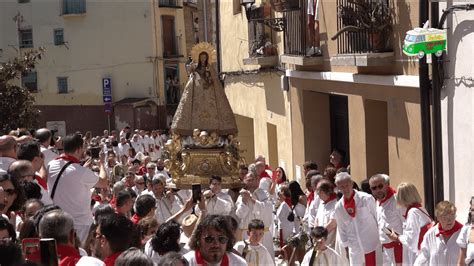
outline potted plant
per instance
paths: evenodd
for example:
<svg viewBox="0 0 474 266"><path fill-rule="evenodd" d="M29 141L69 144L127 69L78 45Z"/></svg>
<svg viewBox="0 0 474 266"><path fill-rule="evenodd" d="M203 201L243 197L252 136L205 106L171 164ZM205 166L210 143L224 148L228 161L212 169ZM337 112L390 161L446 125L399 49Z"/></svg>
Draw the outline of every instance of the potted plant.
<svg viewBox="0 0 474 266"><path fill-rule="evenodd" d="M340 35L346 32L366 33L368 45L369 50L376 52L382 52L389 49L389 42L388 41L392 32L392 27L393 9L389 6L387 1L381 0L376 1L360 0L348 0L346 5L338 5L337 9L338 9L337 13L342 22L342 27L331 39L333 40L337 39Z"/></svg>

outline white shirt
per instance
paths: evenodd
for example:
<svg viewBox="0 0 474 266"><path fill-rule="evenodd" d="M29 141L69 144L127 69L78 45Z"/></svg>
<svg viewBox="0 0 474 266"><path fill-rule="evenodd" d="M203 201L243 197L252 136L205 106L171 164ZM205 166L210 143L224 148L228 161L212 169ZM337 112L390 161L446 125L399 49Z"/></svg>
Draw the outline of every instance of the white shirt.
<svg viewBox="0 0 474 266"><path fill-rule="evenodd" d="M49 163L51 161L57 158L59 155L49 149L42 146L40 146L40 151L43 153L44 157L44 164L46 167Z"/></svg>
<svg viewBox="0 0 474 266"><path fill-rule="evenodd" d="M386 200L383 204L377 203L377 216L379 231L379 236L382 244L393 242L388 237L382 230L385 227L389 228L395 231L398 235L402 235L403 231L403 217L400 208L397 207L396 197L394 194L392 197Z"/></svg>
<svg viewBox="0 0 474 266"><path fill-rule="evenodd" d="M286 241L289 237L293 235L294 227L294 223L297 219L296 214L294 214L294 221L289 221L288 218L291 212L291 209L287 203L283 201L278 208L276 215L278 220L278 229L282 231L283 242L284 241Z"/></svg>
<svg viewBox="0 0 474 266"><path fill-rule="evenodd" d="M331 220L335 219L335 209L337 201L337 198L336 198L332 200L326 203L326 205L321 199L318 209L315 221L315 225L318 226L326 227ZM334 247L334 245L336 234L336 229L333 229L335 230L329 232L328 235L326 242L328 246Z"/></svg>
<svg viewBox="0 0 474 266"><path fill-rule="evenodd" d="M265 233L263 238L262 243L272 255L274 251L273 244L273 205L269 196L267 192L259 188L254 191L252 195L253 199L255 199L255 203L249 201L248 205L243 203L242 197L240 194L236 202L236 215L240 220L239 228L240 228L242 232L242 239L244 240L248 238L246 231L247 231L248 225L252 219L259 219L263 221L265 226Z"/></svg>
<svg viewBox="0 0 474 266"><path fill-rule="evenodd" d="M230 215L231 211L232 211L232 207L231 203L223 199L216 195L211 198L206 200L206 207L208 211L208 214L213 215L213 214L218 215Z"/></svg>
<svg viewBox="0 0 474 266"><path fill-rule="evenodd" d="M316 226L315 220L316 218L318 209L321 202L321 200L317 194L315 193L314 192L314 197L309 206L306 210L305 215L303 219L305 221L307 221L309 228L312 228Z"/></svg>
<svg viewBox="0 0 474 266"><path fill-rule="evenodd" d="M236 255L231 252L226 252L227 255L229 259L229 265L236 266L241 266L239 265L245 266L247 265L246 261L242 258L240 256ZM190 251L184 255L185 259L188 261L189 265L190 266L198 266L195 256L195 251L193 250L191 251Z"/></svg>
<svg viewBox="0 0 474 266"><path fill-rule="evenodd" d="M63 210L71 215L74 220L74 225L89 225L93 223L93 218L90 206L91 202L91 190L99 180L99 177L91 170L76 163L73 163L68 166L63 173L58 183L53 200L54 204L58 205ZM51 161L47 167L48 173L48 178L47 183L49 196L51 196L52 190L57 177L61 169L66 163L68 162L62 159Z"/></svg>
<svg viewBox="0 0 474 266"><path fill-rule="evenodd" d="M105 266L105 263L102 261L94 257L88 256L82 256L76 264L76 266Z"/></svg>
<svg viewBox="0 0 474 266"><path fill-rule="evenodd" d="M436 236L439 232L438 226L434 226L428 230L423 239L421 246L420 254L416 258L414 265L457 265L457 261L460 249L456 241L461 231L461 229L451 235L447 242L444 237L440 236Z"/></svg>
<svg viewBox="0 0 474 266"><path fill-rule="evenodd" d="M413 265L414 262L419 252L418 246L420 230L424 225L431 222L431 218L427 214L426 210L421 206L420 209L416 208L411 208L408 212L406 220L404 224L403 230L403 234L399 236L399 240L404 247L403 264Z"/></svg>
<svg viewBox="0 0 474 266"><path fill-rule="evenodd" d="M117 158L121 158L121 156L126 155L128 158L128 151L130 147L131 146L127 143L121 144L123 143L119 143L118 146L119 153L117 157Z"/></svg>
<svg viewBox="0 0 474 266"><path fill-rule="evenodd" d="M131 140L130 143L132 147L132 149L133 147L136 153L140 152L144 153L144 146L142 145L142 141L139 139L136 141Z"/></svg>
<svg viewBox="0 0 474 266"><path fill-rule="evenodd" d="M7 173L9 167L15 160L15 159L8 157L0 157L0 174L5 173Z"/></svg>
<svg viewBox="0 0 474 266"><path fill-rule="evenodd" d="M342 245L349 248L349 255L351 264L360 264L364 263L364 254L367 254L377 249L380 245L378 232L376 208L373 196L366 193L354 190L355 209L356 213L355 217L351 217L346 210L343 203L344 198L342 198L336 203L335 212L335 218L338 224L337 228Z"/></svg>
<svg viewBox="0 0 474 266"><path fill-rule="evenodd" d="M175 198L171 204L167 197L158 198L153 195L155 194L151 194L155 197L156 201L156 206L157 208L155 213L155 217L160 225L161 224L163 223L174 214L180 210L180 206L178 204L178 199Z"/></svg>
<svg viewBox="0 0 474 266"><path fill-rule="evenodd" d="M263 265L275 265L273 258L265 247L261 244L260 243L256 246L251 245L247 242L248 243L247 247L247 251L245 257L246 262L250 265L256 265L254 266ZM241 255L243 255L243 251L246 245L243 241L239 241L234 245L234 249L238 251Z"/></svg>
<svg viewBox="0 0 474 266"><path fill-rule="evenodd" d="M465 225L461 230L458 237L457 241L456 241L460 248L462 248L466 249L466 257L465 261L466 265L474 261L474 243L469 243L469 238L472 231L472 226L470 225Z"/></svg>
<svg viewBox="0 0 474 266"><path fill-rule="evenodd" d="M341 257L336 251L329 247L327 247L327 249L323 251L319 251L321 252L314 258L313 265L344 265L346 264L340 264L341 260ZM301 264L302 265L309 266L313 266L309 265L311 258L313 254L313 249L310 249L305 255Z"/></svg>

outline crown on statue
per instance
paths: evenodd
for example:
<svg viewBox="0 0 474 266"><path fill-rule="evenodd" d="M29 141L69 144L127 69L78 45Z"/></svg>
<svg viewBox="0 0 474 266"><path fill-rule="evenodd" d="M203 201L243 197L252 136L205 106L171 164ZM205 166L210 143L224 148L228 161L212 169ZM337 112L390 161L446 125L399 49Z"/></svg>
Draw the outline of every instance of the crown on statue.
<svg viewBox="0 0 474 266"><path fill-rule="evenodd" d="M208 57L208 60L209 64L216 62L217 57L215 48L211 43L205 42L201 42L199 43L194 45L191 51L191 56L193 63L198 63L199 61L199 55L203 52L207 53Z"/></svg>

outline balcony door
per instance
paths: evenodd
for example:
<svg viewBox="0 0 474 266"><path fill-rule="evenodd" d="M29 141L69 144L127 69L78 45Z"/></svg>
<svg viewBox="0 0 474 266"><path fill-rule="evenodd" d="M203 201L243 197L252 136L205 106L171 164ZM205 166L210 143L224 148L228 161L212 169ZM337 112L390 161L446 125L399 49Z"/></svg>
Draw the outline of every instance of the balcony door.
<svg viewBox="0 0 474 266"><path fill-rule="evenodd" d="M176 17L172 16L163 15L162 18L162 24L163 46L163 57L166 58L174 57L178 56L177 51L176 35L175 30L175 18Z"/></svg>

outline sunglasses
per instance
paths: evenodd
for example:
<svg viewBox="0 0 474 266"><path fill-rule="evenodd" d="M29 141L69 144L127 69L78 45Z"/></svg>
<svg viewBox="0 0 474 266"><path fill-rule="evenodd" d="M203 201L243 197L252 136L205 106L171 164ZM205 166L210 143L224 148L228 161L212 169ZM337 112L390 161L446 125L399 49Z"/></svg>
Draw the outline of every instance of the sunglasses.
<svg viewBox="0 0 474 266"><path fill-rule="evenodd" d="M370 189L374 191L374 190L381 189L384 187L384 184L379 184L381 185L375 186L370 187Z"/></svg>
<svg viewBox="0 0 474 266"><path fill-rule="evenodd" d="M205 242L205 243L210 244L217 240L220 244L226 244L228 242L229 238L225 236L221 236L215 237L211 236L207 236L203 238Z"/></svg>

